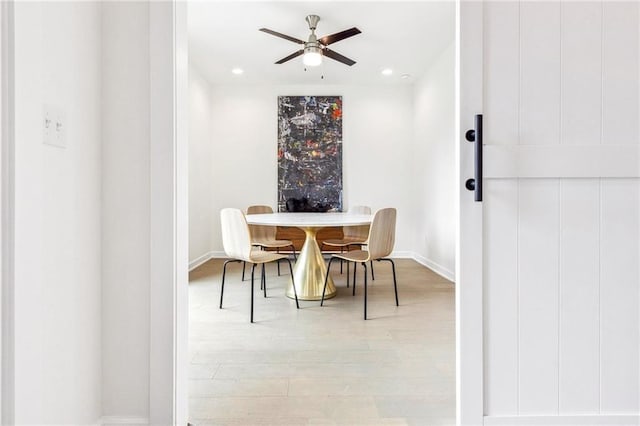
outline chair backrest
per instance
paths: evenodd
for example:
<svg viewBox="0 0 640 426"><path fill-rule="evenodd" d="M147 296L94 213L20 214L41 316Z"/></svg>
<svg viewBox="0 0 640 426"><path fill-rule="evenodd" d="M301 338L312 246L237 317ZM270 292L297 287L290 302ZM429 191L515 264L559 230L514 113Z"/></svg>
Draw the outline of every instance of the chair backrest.
<svg viewBox="0 0 640 426"><path fill-rule="evenodd" d="M377 211L374 215L370 228L368 243L369 259L376 259L388 256L393 251L395 240L396 216L396 208L384 208Z"/></svg>
<svg viewBox="0 0 640 426"><path fill-rule="evenodd" d="M227 256L234 259L249 260L252 247L251 242L248 225L245 217L242 211L236 208L226 208L221 210L221 220L222 238L224 250Z"/></svg>
<svg viewBox="0 0 640 426"><path fill-rule="evenodd" d="M276 240L277 227L273 226L255 225L249 225L250 233L252 240ZM247 208L247 214L264 214L273 213L272 207L265 205L252 205Z"/></svg>
<svg viewBox="0 0 640 426"><path fill-rule="evenodd" d="M344 238L354 239L361 240L366 240L368 236L370 225L363 225L361 226L347 226L343 227L343 232ZM352 206L348 211L349 214L364 214L371 215L371 208L368 206Z"/></svg>

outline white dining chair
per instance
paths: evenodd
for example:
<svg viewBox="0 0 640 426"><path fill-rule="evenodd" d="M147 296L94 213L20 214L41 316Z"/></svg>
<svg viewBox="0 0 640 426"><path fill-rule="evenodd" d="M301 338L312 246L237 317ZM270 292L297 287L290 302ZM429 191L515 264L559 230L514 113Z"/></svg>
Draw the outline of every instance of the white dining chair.
<svg viewBox="0 0 640 426"><path fill-rule="evenodd" d="M267 249L275 249L277 253L282 248L291 247L294 260L297 259L295 247L291 240L281 240L277 239L277 227L273 226L255 225L249 225L252 245L264 250ZM272 207L267 205L252 205L247 208L247 214L266 214L273 213ZM280 276L280 266L278 262L277 271ZM244 279L244 265L243 267L243 281Z"/></svg>
<svg viewBox="0 0 640 426"><path fill-rule="evenodd" d="M352 247L357 247L362 249L367 243L370 225L360 225L358 226L345 226L342 228L343 232L343 238L339 239L330 239L322 241L322 247L327 246L329 247L340 248L340 252L348 251ZM358 205L350 208L346 213L353 214L358 214L371 215L371 207ZM346 282L348 288L349 286L349 263L347 263L347 278ZM373 281L375 278L372 262L370 262L372 278ZM340 262L340 272L342 275L343 269L343 261Z"/></svg>
<svg viewBox="0 0 640 426"><path fill-rule="evenodd" d="M364 268L364 319L367 320L367 262L375 261L387 261L391 263L393 275L393 280L396 306L399 306L395 266L394 261L388 257L393 250L395 241L396 215L396 208L384 208L379 210L375 213L370 226L366 249L355 250L333 254L329 262L325 279L321 301L321 307L324 303L324 297L331 266L334 260L339 259L354 263L354 271L357 263L361 263ZM356 284L354 272L353 294L355 296Z"/></svg>
<svg viewBox="0 0 640 426"><path fill-rule="evenodd" d="M266 283L264 271L264 264L284 260L288 261L292 281L293 279L293 271L291 263L287 255L277 253L269 251L257 250L253 248L248 225L244 214L240 209L232 208L226 208L221 211L221 222L223 246L226 254L230 259L224 262L220 298L220 309L222 309L226 271L227 265L232 262L244 262L252 264L251 273L251 303L250 320L253 324L254 310L254 275L256 265L263 265L261 281L265 299L266 297ZM299 305L295 285L293 286L296 306L299 310Z"/></svg>

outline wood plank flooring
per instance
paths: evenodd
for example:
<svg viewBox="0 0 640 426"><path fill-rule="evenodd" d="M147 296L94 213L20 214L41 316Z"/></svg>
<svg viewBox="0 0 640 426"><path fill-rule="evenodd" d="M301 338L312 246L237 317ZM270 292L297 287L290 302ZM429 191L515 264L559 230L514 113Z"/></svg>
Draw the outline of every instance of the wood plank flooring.
<svg viewBox="0 0 640 426"><path fill-rule="evenodd" d="M370 320L363 321L362 267L358 271L357 295L353 297L336 265L331 270L339 293L320 307L318 302L300 301L301 309L295 310L295 301L283 296L288 274L278 277L275 265L267 265L267 299L263 297L256 279L255 324L249 324L249 281L241 282L241 264L230 264L227 271L224 309L218 309L223 259L213 259L190 273L189 291L190 320L189 342L190 360L189 403L190 423L198 425L455 425L455 320L454 285L411 259L396 259L400 307L395 307L390 263L374 263L376 280L370 281L368 313Z"/></svg>

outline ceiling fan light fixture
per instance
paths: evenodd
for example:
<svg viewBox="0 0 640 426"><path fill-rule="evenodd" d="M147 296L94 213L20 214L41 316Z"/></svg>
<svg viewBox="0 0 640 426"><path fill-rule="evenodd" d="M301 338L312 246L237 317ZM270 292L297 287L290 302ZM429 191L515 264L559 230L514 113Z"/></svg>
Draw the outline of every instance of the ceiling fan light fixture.
<svg viewBox="0 0 640 426"><path fill-rule="evenodd" d="M265 28L261 28L258 30L289 41L298 45L299 49L291 54L275 62L275 64L281 64L303 55L303 62L306 67L314 67L320 65L323 61L323 56L344 64L348 66L355 65L355 61L340 54L327 47L332 44L361 33L361 31L355 27L319 38L315 34L316 27L321 18L317 15L307 15L306 20L311 32L306 41L293 37Z"/></svg>
<svg viewBox="0 0 640 426"><path fill-rule="evenodd" d="M305 66L319 66L322 62L322 56L320 47L312 46L307 46L304 50L303 62Z"/></svg>

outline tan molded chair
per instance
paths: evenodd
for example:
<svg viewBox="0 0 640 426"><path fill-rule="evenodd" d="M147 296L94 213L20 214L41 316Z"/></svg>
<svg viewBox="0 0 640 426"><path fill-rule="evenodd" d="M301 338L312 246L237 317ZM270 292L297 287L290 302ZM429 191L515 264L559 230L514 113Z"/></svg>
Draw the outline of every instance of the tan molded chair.
<svg viewBox="0 0 640 426"><path fill-rule="evenodd" d="M369 225L364 225L360 226L343 226L343 239L331 239L323 241L323 245L335 247L339 247L342 249L347 248L352 245L361 246L365 244L369 233ZM348 214L358 214L371 215L371 208L367 206L354 206L348 210Z"/></svg>
<svg viewBox="0 0 640 426"><path fill-rule="evenodd" d="M269 248L274 249L278 252L281 248L290 247L293 252L294 260L296 260L296 252L292 241L288 240L278 240L276 237L277 227L273 226L253 225L249 225L252 243L255 246L264 250ZM269 206L263 205L252 205L247 208L247 214L266 214L273 213L273 209ZM278 275L280 275L280 268L278 262Z"/></svg>
<svg viewBox="0 0 640 426"><path fill-rule="evenodd" d="M335 259L342 259L350 262L354 262L354 272L353 293L355 296L355 264L361 263L365 270L364 277L364 319L367 320L367 263L374 260L379 261L389 261L392 267L396 306L398 306L398 295L395 269L395 265L392 259L387 258L393 250L395 239L396 217L396 208L385 208L377 211L374 215L370 228L366 250L355 250L337 254L333 254L329 262L327 269L321 302L322 307L329 274L332 263Z"/></svg>
<svg viewBox="0 0 640 426"><path fill-rule="evenodd" d="M253 249L248 225L245 217L243 213L240 209L230 208L226 208L221 211L221 223L223 244L225 253L230 259L224 262L220 300L220 309L222 309L226 269L229 262L244 262L252 264L251 275L251 310L250 319L253 323L254 287L254 274L256 265L262 265L262 281L264 292L264 297L266 297L266 287L264 269L264 264L284 260L288 262L292 280L293 276L291 263L286 255ZM294 286L294 292L296 303L296 307L299 309L297 294Z"/></svg>
<svg viewBox="0 0 640 426"><path fill-rule="evenodd" d="M342 253L346 250L348 251L353 246L363 249L361 248L368 243L367 242L370 225L364 225L360 226L343 226L343 239L330 239L322 242L322 247L327 246L336 248L340 248L340 252ZM349 214L360 214L371 215L371 208L368 206L353 206L348 211ZM349 263L347 263L347 287L349 287ZM372 261L371 264L371 269L372 279L375 279ZM341 260L340 269L340 273L344 272Z"/></svg>

